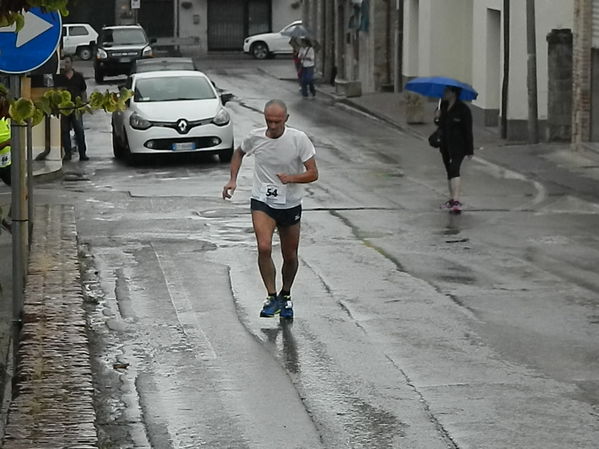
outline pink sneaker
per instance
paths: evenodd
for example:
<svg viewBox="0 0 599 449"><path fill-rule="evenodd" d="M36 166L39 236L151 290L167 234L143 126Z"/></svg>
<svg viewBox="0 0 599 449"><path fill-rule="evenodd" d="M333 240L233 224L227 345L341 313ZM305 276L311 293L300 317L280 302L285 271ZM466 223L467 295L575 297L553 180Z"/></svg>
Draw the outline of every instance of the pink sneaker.
<svg viewBox="0 0 599 449"><path fill-rule="evenodd" d="M447 201L440 206L440 209L451 209L453 205L453 199L452 201L451 199Z"/></svg>
<svg viewBox="0 0 599 449"><path fill-rule="evenodd" d="M458 201L452 201L451 212L458 214L462 212L462 203Z"/></svg>

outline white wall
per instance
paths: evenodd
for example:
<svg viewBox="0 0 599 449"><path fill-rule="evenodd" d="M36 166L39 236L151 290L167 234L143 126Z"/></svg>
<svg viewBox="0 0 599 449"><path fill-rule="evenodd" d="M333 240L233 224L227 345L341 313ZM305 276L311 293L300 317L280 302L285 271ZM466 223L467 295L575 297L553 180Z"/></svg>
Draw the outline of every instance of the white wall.
<svg viewBox="0 0 599 449"><path fill-rule="evenodd" d="M292 5L298 2L292 0L272 0L272 28L274 32L279 31L285 26L294 21L302 19L302 12L301 7L293 8Z"/></svg>
<svg viewBox="0 0 599 449"><path fill-rule="evenodd" d="M179 33L180 37L199 37L199 47L193 49L192 54L199 53L207 53L207 0L187 0L192 2L192 7L188 9L179 8ZM199 23L194 23L194 16L199 16Z"/></svg>
<svg viewBox="0 0 599 449"><path fill-rule="evenodd" d="M547 119L548 89L548 47L546 39L547 34L553 29L562 28L573 28L573 2L567 1L543 0L536 0L535 6L536 12L537 67L538 109L539 120ZM508 119L513 120L526 120L528 116L527 62L526 29L526 11L525 2L512 2L511 17L511 35L510 42L511 60L510 67Z"/></svg>
<svg viewBox="0 0 599 449"><path fill-rule="evenodd" d="M440 1L428 0L431 4L431 11L429 16L425 17L431 25L431 31L429 44L430 59L428 72L422 75L453 77L470 84L472 80L472 55L473 25L473 0L462 0Z"/></svg>
<svg viewBox="0 0 599 449"><path fill-rule="evenodd" d="M404 76L411 77L418 76L419 72L420 39L419 22L420 24L419 6L420 0L406 0L404 3L404 34L403 65Z"/></svg>
<svg viewBox="0 0 599 449"><path fill-rule="evenodd" d="M472 84L479 93L479 98L472 103L484 109L498 109L500 96L503 66L503 35L502 31L503 27L502 0L476 0L473 6L473 42L472 59L473 63L472 68ZM500 12L502 19L500 23L500 32L499 36L488 35L491 30L488 29L489 24L488 19L489 9ZM495 39L499 39L500 45L500 52L498 56L494 54L490 54L490 43ZM497 70L499 74L491 74L493 70ZM497 56L499 59L499 65L497 65ZM497 82L497 76L500 78Z"/></svg>

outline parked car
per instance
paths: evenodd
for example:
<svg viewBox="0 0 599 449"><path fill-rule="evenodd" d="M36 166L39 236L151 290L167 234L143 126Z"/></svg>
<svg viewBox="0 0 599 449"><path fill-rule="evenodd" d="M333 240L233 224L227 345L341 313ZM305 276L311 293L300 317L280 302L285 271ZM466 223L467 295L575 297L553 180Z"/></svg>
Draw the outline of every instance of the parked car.
<svg viewBox="0 0 599 449"><path fill-rule="evenodd" d="M264 59L272 55L285 54L292 54L292 48L289 43L291 37L304 37L308 35L307 31L300 21L296 21L284 27L280 32L259 34L248 37L244 40L243 51L254 56L257 59Z"/></svg>
<svg viewBox="0 0 599 449"><path fill-rule="evenodd" d="M93 48L96 43L98 38L98 34L91 25L84 23L75 23L71 24L63 24L62 31L62 55L76 55L83 60L88 60L92 58L93 54Z"/></svg>
<svg viewBox="0 0 599 449"><path fill-rule="evenodd" d="M163 58L152 58L136 60L132 63L131 73L141 73L153 71L180 70L198 70L192 58L180 57L165 57Z"/></svg>
<svg viewBox="0 0 599 449"><path fill-rule="evenodd" d="M124 25L122 26L113 26L103 27L98 40L94 65L94 75L96 82L101 83L106 75L111 76L130 73L133 61L144 58L148 58L153 56L153 51L151 45L155 40L149 40L143 28L139 25Z"/></svg>
<svg viewBox="0 0 599 449"><path fill-rule="evenodd" d="M165 71L132 74L128 79L126 87L135 92L125 111L117 111L112 114L112 135L114 155L117 158L129 158L140 154L189 153L199 152L217 154L222 162L229 162L233 153L233 126L230 115L224 107L226 99L221 99L212 83L204 73L196 71Z"/></svg>

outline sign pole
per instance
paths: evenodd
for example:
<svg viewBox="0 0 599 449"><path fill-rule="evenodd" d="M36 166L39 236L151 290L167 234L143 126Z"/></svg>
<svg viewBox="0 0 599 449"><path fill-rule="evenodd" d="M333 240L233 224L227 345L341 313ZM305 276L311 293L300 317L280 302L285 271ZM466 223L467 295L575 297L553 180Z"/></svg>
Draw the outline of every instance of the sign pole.
<svg viewBox="0 0 599 449"><path fill-rule="evenodd" d="M13 253L12 272L12 277L13 287L12 291L13 301L13 318L14 322L20 322L22 318L25 276L26 256L24 241L24 218L23 201L25 194L25 181L23 176L24 170L23 162L24 156L21 146L21 126L17 125L12 120L11 125L11 176L12 198L12 249ZM10 89L12 98L19 98L21 93L21 80L19 75L12 75L10 78Z"/></svg>
<svg viewBox="0 0 599 449"><path fill-rule="evenodd" d="M26 194L27 208L28 211L27 216L27 247L30 248L32 243L33 231L34 206L33 199L34 192L33 183L33 152L32 129L31 120L28 120L27 127L27 147L26 162L27 174L26 178L27 182Z"/></svg>

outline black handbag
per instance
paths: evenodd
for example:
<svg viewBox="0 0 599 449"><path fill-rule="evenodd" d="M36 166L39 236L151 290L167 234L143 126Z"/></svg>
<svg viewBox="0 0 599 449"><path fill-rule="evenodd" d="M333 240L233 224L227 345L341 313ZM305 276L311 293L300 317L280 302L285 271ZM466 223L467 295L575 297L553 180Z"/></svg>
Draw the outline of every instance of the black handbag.
<svg viewBox="0 0 599 449"><path fill-rule="evenodd" d="M428 140L431 147L436 148L440 148L442 144L442 132L440 128L438 128L429 136Z"/></svg>

